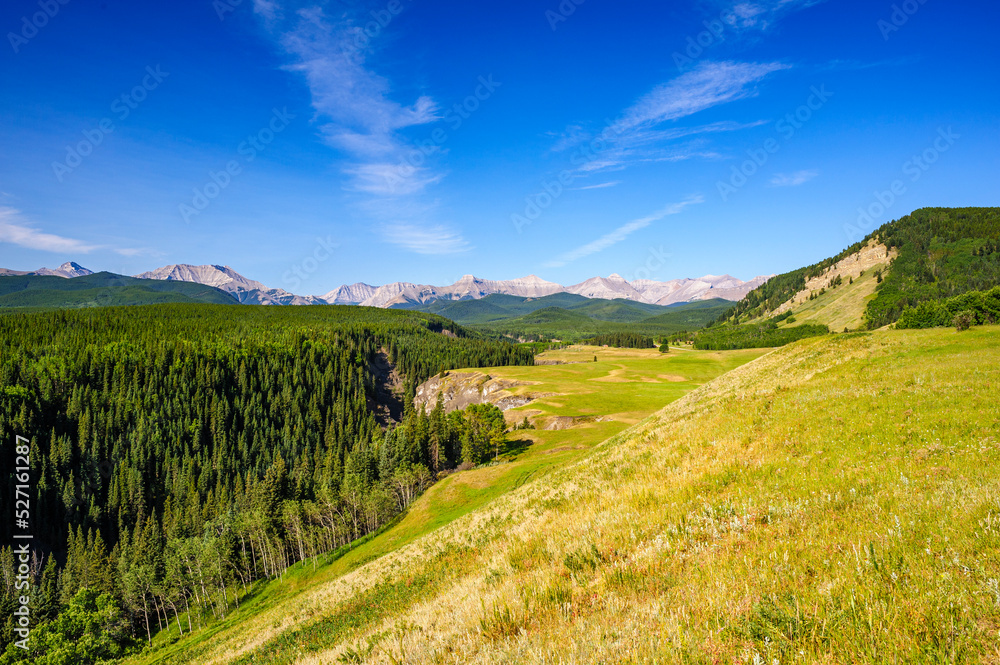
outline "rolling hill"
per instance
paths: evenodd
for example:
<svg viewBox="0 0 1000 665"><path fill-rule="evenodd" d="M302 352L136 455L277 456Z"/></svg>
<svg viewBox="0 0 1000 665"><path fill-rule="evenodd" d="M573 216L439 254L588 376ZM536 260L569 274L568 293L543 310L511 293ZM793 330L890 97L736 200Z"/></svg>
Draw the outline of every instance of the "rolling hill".
<svg viewBox="0 0 1000 665"><path fill-rule="evenodd" d="M477 300L461 300L457 301L439 300L424 304L411 304L399 307L438 314L462 324L485 324L520 317L542 309L553 308L578 311L594 319L604 321L640 321L653 315L668 312L668 307L621 299L611 300L589 298L581 295L568 293L557 293L537 298L522 297L504 294L492 294Z"/></svg>
<svg viewBox="0 0 1000 665"><path fill-rule="evenodd" d="M66 308L179 303L237 304L232 297L216 288L196 283L139 279L106 272L100 272L68 278L63 276L45 275L0 276L0 308Z"/></svg>
<svg viewBox="0 0 1000 665"><path fill-rule="evenodd" d="M660 309L660 313L652 315L641 315L633 303L597 300L578 304L570 308L548 306L520 316L498 320L472 326L480 330L518 337L544 337L570 341L580 340L599 334L621 332L638 333L650 336L668 335L684 331L696 330L714 320L733 305L730 301L720 300L678 304Z"/></svg>
<svg viewBox="0 0 1000 665"><path fill-rule="evenodd" d="M604 332L639 332L650 335L661 335L700 328L731 307L732 302L724 300L707 300L663 306L622 299L610 300L589 298L577 294L558 293L538 298L528 298L499 294L493 294L477 300L446 301L440 300L424 304L410 305L405 308L435 313L465 325L470 325L485 331L517 336L540 336L564 339L579 339Z"/></svg>

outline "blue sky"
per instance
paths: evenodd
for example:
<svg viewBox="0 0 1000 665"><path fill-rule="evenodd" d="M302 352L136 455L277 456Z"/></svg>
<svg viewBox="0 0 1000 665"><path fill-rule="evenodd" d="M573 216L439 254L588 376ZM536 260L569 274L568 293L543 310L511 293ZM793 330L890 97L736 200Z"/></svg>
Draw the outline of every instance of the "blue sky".
<svg viewBox="0 0 1000 665"><path fill-rule="evenodd" d="M324 3L283 0L183 0L177 3L113 0L12 0L0 8L0 149L0 267L31 269L73 260L91 268L133 274L171 263L225 263L251 278L301 294L321 294L343 283L407 281L447 285L467 273L500 280L531 274L567 285L601 273L662 280L727 272L742 278L789 270L836 253L864 231L923 206L1000 205L1000 48L994 35L1000 8L988 2L759 0L685 2L340 0Z"/></svg>

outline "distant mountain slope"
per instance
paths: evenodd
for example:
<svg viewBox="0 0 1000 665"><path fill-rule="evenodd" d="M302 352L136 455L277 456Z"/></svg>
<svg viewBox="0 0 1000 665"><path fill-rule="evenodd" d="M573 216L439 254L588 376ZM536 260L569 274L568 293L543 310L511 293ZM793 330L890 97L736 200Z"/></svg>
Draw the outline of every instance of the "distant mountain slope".
<svg viewBox="0 0 1000 665"><path fill-rule="evenodd" d="M680 303L669 306L664 313L644 319L642 323L648 326L665 326L682 330L694 330L702 327L705 323L713 320L732 306L730 301L722 299L713 299L687 303Z"/></svg>
<svg viewBox="0 0 1000 665"><path fill-rule="evenodd" d="M583 314L598 320L616 322L635 322L644 320L649 318L651 313L644 309L622 300L593 300L586 304L575 308L571 311Z"/></svg>
<svg viewBox="0 0 1000 665"><path fill-rule="evenodd" d="M523 278L501 281L480 279L472 275L466 275L452 285L444 286L423 285L406 282L398 282L378 287L370 297L360 303L365 306L386 307L402 305L409 303L426 303L437 300L451 300L478 299L497 293L526 297L540 297L565 290L562 286L541 279L533 275Z"/></svg>
<svg viewBox="0 0 1000 665"><path fill-rule="evenodd" d="M753 289L767 281L770 276L760 276L746 282L728 275L708 275L695 279L681 279L662 282L647 279L630 282L616 273L606 277L594 277L574 285L564 286L543 280L533 275L519 279L498 281L481 279L468 274L450 286L437 286L398 282L376 287L363 284L345 285L323 296L326 301L381 307L395 307L414 308L441 300L450 301L474 300L502 294L531 298L539 298L562 293L579 295L589 299L622 300L663 306L675 303L717 298L738 301ZM375 291L366 299L354 302L371 288Z"/></svg>
<svg viewBox="0 0 1000 665"><path fill-rule="evenodd" d="M320 297L329 304L334 305L358 305L374 295L377 288L361 282L350 285L344 285L325 294Z"/></svg>
<svg viewBox="0 0 1000 665"><path fill-rule="evenodd" d="M467 300L453 301L439 300L424 304L406 304L398 307L436 313L463 324L485 324L520 317L545 308L557 308L576 311L594 319L605 321L638 321L666 311L665 307L624 300L611 300L593 299L580 295L562 292L538 298L519 297L503 294L493 294L478 300Z"/></svg>
<svg viewBox="0 0 1000 665"><path fill-rule="evenodd" d="M620 275L613 274L608 277L595 277L578 284L566 287L567 292L578 294L588 298L613 299L620 298L631 300L642 301L642 295Z"/></svg>
<svg viewBox="0 0 1000 665"><path fill-rule="evenodd" d="M314 296L299 296L280 289L270 288L259 282L244 277L228 266L207 265L174 264L134 276L141 279L190 282L211 286L231 294L239 303L246 304L275 305L302 305L327 304L325 300Z"/></svg>
<svg viewBox="0 0 1000 665"><path fill-rule="evenodd" d="M55 276L65 278L72 278L94 274L92 271L74 262L65 262L56 269L40 268L33 271L18 271L0 268L0 276Z"/></svg>
<svg viewBox="0 0 1000 665"><path fill-rule="evenodd" d="M616 273L606 277L595 277L568 287L533 276L508 280L489 280L467 275L450 285L444 286L399 282L376 286L360 282L336 288L321 296L300 296L245 277L229 266L213 264L209 265L173 264L135 275L139 279L196 283L214 287L231 294L240 304L303 305L341 304L439 311L425 308L431 304L471 301L502 295L525 299L537 299L559 295L611 301L622 301L650 306L719 298L736 301L744 297L749 291L768 280L769 276L760 276L746 282L728 275L708 275L695 279L681 279L662 282L647 279L630 282ZM43 268L31 272L0 269L0 275L18 276L35 275L55 275L70 278L91 274L89 270L71 261L54 270ZM603 317L612 320L640 320L637 313L618 306ZM552 302L543 306L563 306L563 302ZM524 308L519 314L527 314L533 308ZM488 318L485 309L480 314Z"/></svg>
<svg viewBox="0 0 1000 665"><path fill-rule="evenodd" d="M582 328L593 323L591 317L581 313L556 307L547 307L507 322L513 325L523 324L528 325L549 325L560 326L569 328L574 327Z"/></svg>
<svg viewBox="0 0 1000 665"><path fill-rule="evenodd" d="M717 300L679 304L663 307L632 303L626 301L584 300L583 304L567 307L548 306L517 317L510 317L479 324L480 329L528 339L539 338L554 338L566 341L578 341L595 335L622 332L658 336L699 329L715 319L732 305L731 301ZM642 308L656 308L661 312L653 316L642 316Z"/></svg>
<svg viewBox="0 0 1000 665"><path fill-rule="evenodd" d="M185 282L165 282L133 278L106 272L100 272L69 279L60 276L40 275L0 276L0 307L40 307L63 308L136 305L163 303L192 303L237 304L229 294L213 287Z"/></svg>

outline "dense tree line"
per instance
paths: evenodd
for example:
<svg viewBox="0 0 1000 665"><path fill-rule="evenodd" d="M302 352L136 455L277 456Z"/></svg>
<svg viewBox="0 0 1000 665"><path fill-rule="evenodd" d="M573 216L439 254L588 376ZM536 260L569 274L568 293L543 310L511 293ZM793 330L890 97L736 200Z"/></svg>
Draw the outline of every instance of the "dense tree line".
<svg viewBox="0 0 1000 665"><path fill-rule="evenodd" d="M993 324L1000 322L1000 286L987 291L972 291L944 300L935 300L925 301L912 308L905 308L896 324L896 328L925 328L955 325L960 328L966 328L972 325Z"/></svg>
<svg viewBox="0 0 1000 665"><path fill-rule="evenodd" d="M289 565L335 549L376 530L404 509L441 471L465 462L476 465L499 453L504 439L503 417L495 407L445 414L440 403L429 413L415 411L409 399L402 423L383 429L372 413L378 394L373 369L381 353L404 375L408 391L435 372L460 367L534 363L531 350L477 337L437 315L350 307L284 308L166 305L161 306L0 315L0 455L13 461L15 434L30 438L33 621L53 621L45 634L63 637L101 624L94 644L121 630L145 642L160 628L189 633L211 617L225 617L258 580L280 576ZM0 663L41 657L13 648L14 564L10 547L0 553L1 598ZM0 512L12 515L13 473L0 476ZM4 541L10 543L12 524L6 519L0 527Z"/></svg>
<svg viewBox="0 0 1000 665"><path fill-rule="evenodd" d="M865 314L867 328L876 328L895 322L907 307L913 308L924 302L943 300L971 291L985 291L1000 284L1000 254L992 251L1000 239L1000 208L960 208L956 209L926 208L883 226L875 234L880 241L898 250L898 255L877 289L875 298L868 303Z"/></svg>
<svg viewBox="0 0 1000 665"><path fill-rule="evenodd" d="M588 345L599 346L606 346L618 348L628 348L643 349L652 348L655 346L652 338L639 333L625 332L616 332L612 333L598 335L585 340L584 343Z"/></svg>
<svg viewBox="0 0 1000 665"><path fill-rule="evenodd" d="M725 350L776 347L785 345L797 340L829 333L829 328L825 325L804 325L792 327L779 328L772 319L764 323L735 325L718 325L692 333L671 338L673 342L692 342L695 349L710 350Z"/></svg>

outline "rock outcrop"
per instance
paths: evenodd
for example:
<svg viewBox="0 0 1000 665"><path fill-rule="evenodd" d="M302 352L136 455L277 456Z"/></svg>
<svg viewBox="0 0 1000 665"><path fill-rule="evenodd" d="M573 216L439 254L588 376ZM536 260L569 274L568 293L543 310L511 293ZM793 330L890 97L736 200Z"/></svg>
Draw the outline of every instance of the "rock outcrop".
<svg viewBox="0 0 1000 665"><path fill-rule="evenodd" d="M416 408L425 407L429 411L435 407L439 392L443 397L443 404L446 412L463 409L473 404L491 403L504 411L529 404L534 400L552 394L547 393L514 392L513 389L532 384L505 379L497 379L481 372L448 371L442 376L435 376L422 383L416 390L414 401Z"/></svg>

